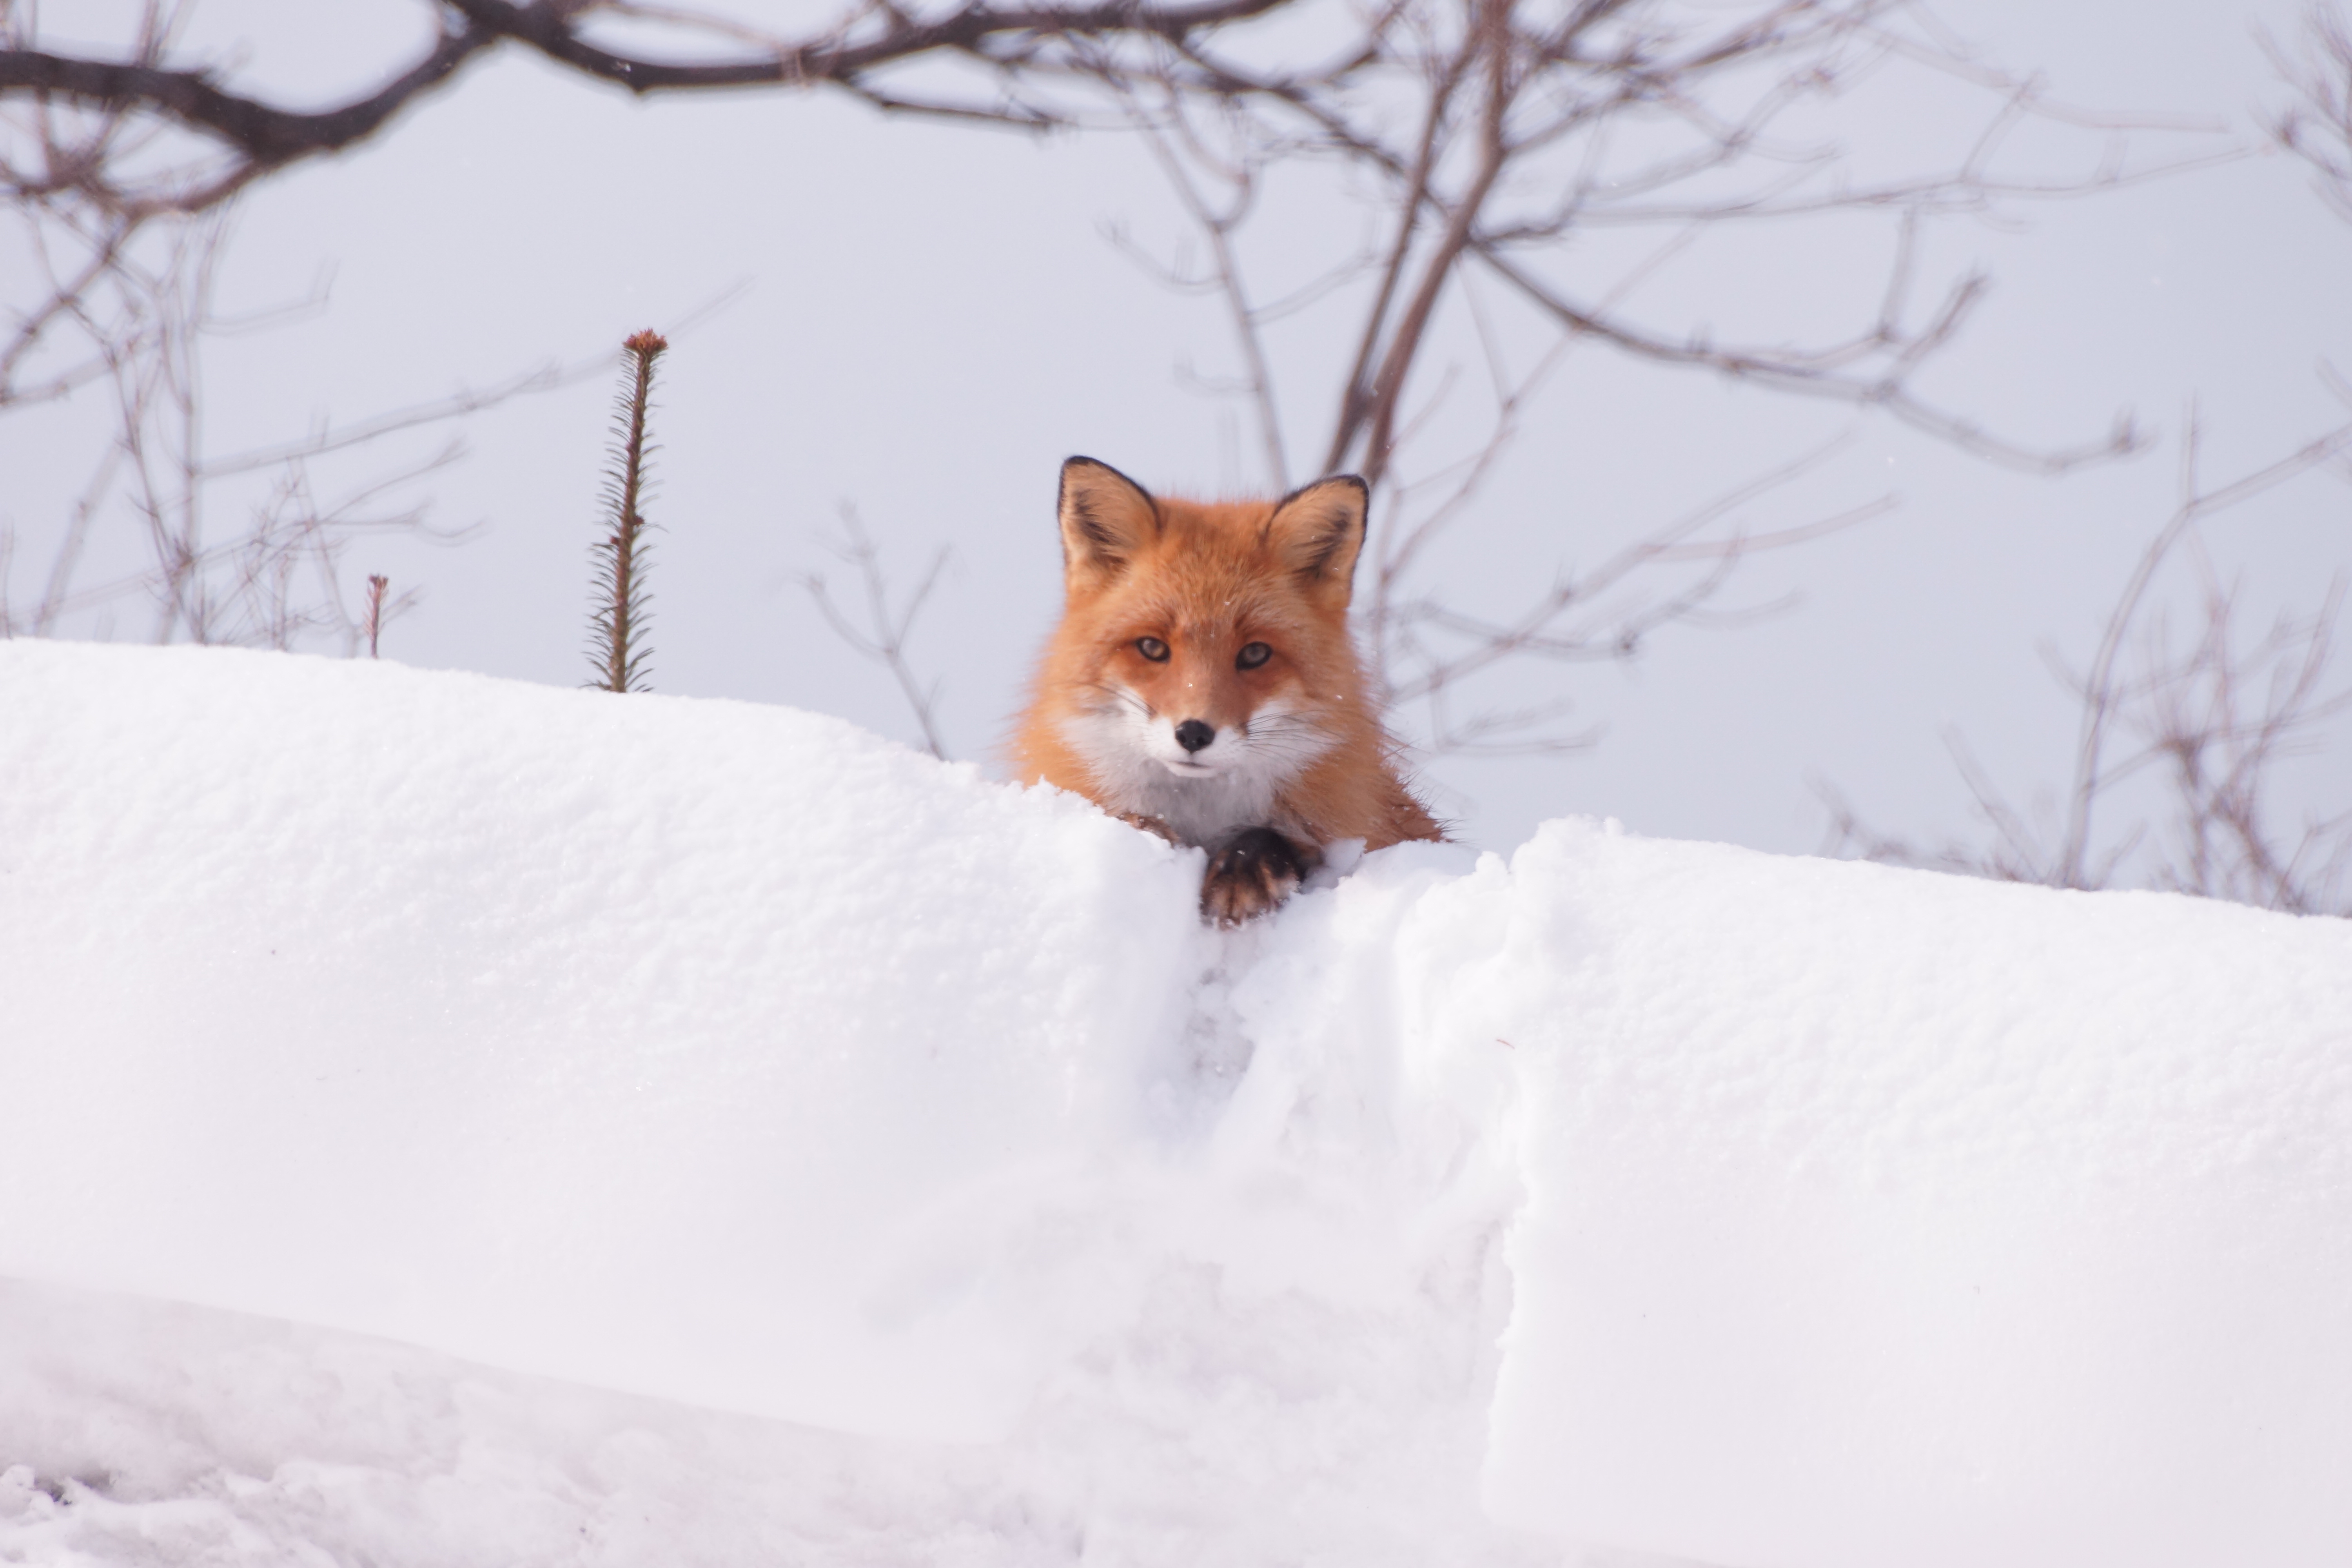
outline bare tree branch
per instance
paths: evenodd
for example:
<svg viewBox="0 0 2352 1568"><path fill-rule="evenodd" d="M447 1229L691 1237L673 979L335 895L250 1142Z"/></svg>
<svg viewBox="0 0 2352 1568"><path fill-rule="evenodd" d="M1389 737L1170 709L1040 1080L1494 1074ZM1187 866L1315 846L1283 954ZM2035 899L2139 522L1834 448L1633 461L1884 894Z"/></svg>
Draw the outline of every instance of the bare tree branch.
<svg viewBox="0 0 2352 1568"><path fill-rule="evenodd" d="M144 114L205 135L236 155L230 170L169 200L176 210L190 211L225 198L258 175L365 141L493 46L510 41L583 74L638 93L827 84L880 93L867 79L885 67L928 55L955 52L1007 69L1048 56L1058 39L1129 33L1177 40L1264 14L1285 0L1217 0L1193 5L1156 5L1122 0L1068 6L963 5L942 16L923 19L889 6L859 6L823 33L795 41L763 39L717 18L652 7L606 7L574 0L444 0L449 19L424 54L371 93L330 109L308 111L286 109L222 88L208 67L166 65L158 47L126 61L53 54L15 37L0 52L0 101L19 98L73 102L107 114ZM761 50L746 58L679 62L636 57L600 46L583 34L581 23L604 8L646 19L730 32ZM960 110L1028 123L1047 123L1053 116L1031 110L992 110L973 103Z"/></svg>
<svg viewBox="0 0 2352 1568"><path fill-rule="evenodd" d="M2226 510L2303 474L2352 447L2352 426L2342 426L2266 467L2211 491L2200 490L2197 469L2201 433L2193 409L2183 431L2179 506L2143 553L2108 619L2088 668L2077 685L2083 710L2065 827L2053 871L2058 886L2084 887L2094 807L2109 779L2103 770L2103 753L2110 727L2123 697L2116 675L2117 659L2152 581L2172 551L2202 520Z"/></svg>
<svg viewBox="0 0 2352 1568"><path fill-rule="evenodd" d="M2352 687L2331 693L2323 689L2347 590L2340 574L2311 616L2280 616L2266 636L2245 647L2236 638L2237 594L2221 584L2198 531L2204 521L2324 466L2352 479L2352 425L2335 429L2267 466L2210 490L2198 475L2201 432L2193 406L2182 432L2179 506L2145 547L2105 622L2087 668L2078 675L2047 656L2080 706L2073 773L2054 848L2043 853L2021 815L2006 803L1954 731L1947 741L1995 841L1986 851L1952 847L1930 852L1868 830L1849 804L1825 783L1815 787L1832 813L1830 851L2078 889L2104 887L2149 834L2137 825L2094 857L2097 808L2126 780L2161 767L2168 776L2175 842L2152 870L2157 886L2298 912L2352 912L2343 884L2352 870L2352 810L2306 821L2290 844L2270 824L2272 785L2280 762L2315 744L2325 722L2352 708ZM2300 56L2266 33L2257 35L2296 100L2269 122L2275 140L2313 165L2324 201L2352 221L2352 31L2331 5L2315 3L2307 14ZM2168 563L2185 551L2193 558L2200 582L2200 630L2185 654L2175 654L2163 612L2147 613L2153 586ZM2110 761L2108 748L2118 728L2139 738L2140 749ZM2350 405L2352 386L2323 363L2322 381ZM2126 665L2135 633L2139 644L2136 662Z"/></svg>
<svg viewBox="0 0 2352 1568"><path fill-rule="evenodd" d="M1225 210L1212 210L1156 122L1141 121L1139 127L1173 189L1211 243L1216 287L1226 301L1247 369L1244 386L1255 407L1270 489L1279 492L1289 489L1288 468L1273 382L1260 330L1261 310L1252 305L1230 241L1234 231L1246 217L1257 194L1253 170L1244 167L1226 172L1233 196Z"/></svg>
<svg viewBox="0 0 2352 1568"><path fill-rule="evenodd" d="M860 655L882 665L892 674L916 719L929 752L938 759L950 760L938 731L936 715L942 682L936 680L925 687L914 673L905 649L913 626L950 558L951 552L944 546L935 555L919 583L898 612L890 610L887 575L881 563L879 551L853 507L845 502L839 510L845 538L829 547L836 556L858 569L866 596L866 626L860 628L835 605L822 574L803 574L799 578L835 633Z"/></svg>
<svg viewBox="0 0 2352 1568"><path fill-rule="evenodd" d="M1907 26L1904 0L1742 0L1730 5L1603 0L1545 8L1526 0L1388 0L1343 32L1318 32L1290 55L1221 36L1104 40L1073 50L1071 72L1107 92L1144 135L1211 258L1198 274L1153 266L1162 281L1221 294L1240 369L1192 380L1245 400L1268 456L1293 449L1278 416L1302 381L1330 386L1329 366L1281 353L1252 265L1299 268L1296 234L1262 251L1252 226L1269 183L1331 170L1337 188L1367 206L1376 239L1341 234L1308 276L1354 281L1318 295L1317 353L1345 341L1351 363L1337 382L1323 470L1355 468L1379 493L1373 581L1359 605L1375 668L1394 699L1427 700L1434 748L1486 733L1484 718L1454 719L1447 688L1514 658L1624 657L1664 620L1698 618L1740 555L1847 524L1849 514L1718 539L1648 537L1601 574L1562 574L1517 615L1468 616L1442 605L1424 581L1528 416L1532 389L1578 344L1874 412L1992 461L2046 475L2126 454L2142 443L2127 414L2093 440L2040 445L1999 433L1921 393L1921 373L1958 339L1987 296L1988 279L1966 271L1921 302L1923 230L1942 216L1996 216L2005 202L2073 197L2238 154L2233 146L2155 161L2127 154L2127 135L2213 130L2169 119L2093 114L2053 100L2036 79L1990 70ZM1739 225L1883 215L1891 244L1867 320L1822 342L1731 342L1642 321L1633 296L1674 258L1700 243L1729 244ZM1912 177L1848 180L1844 149L1795 125L1798 111L1896 68L1938 73L1988 96L1988 113L1947 166ZM2096 139L2097 166L2077 179L2009 174L2007 148L2035 121L2079 129ZM1697 575L1649 595L1606 637L1562 634L1559 618L1632 573L1679 567ZM1433 453L1436 430L1454 442L1479 403L1449 357L1467 337L1486 364L1486 440ZM1647 227L1663 238L1630 264L1584 239Z"/></svg>

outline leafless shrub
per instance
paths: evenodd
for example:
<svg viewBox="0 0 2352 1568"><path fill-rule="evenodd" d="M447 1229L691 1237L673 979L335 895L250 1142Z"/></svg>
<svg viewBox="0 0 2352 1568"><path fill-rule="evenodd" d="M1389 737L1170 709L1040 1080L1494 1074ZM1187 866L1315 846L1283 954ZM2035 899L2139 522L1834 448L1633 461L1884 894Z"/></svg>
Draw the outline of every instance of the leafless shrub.
<svg viewBox="0 0 2352 1568"><path fill-rule="evenodd" d="M1360 601L1369 649L1392 703L1423 705L1431 751L1551 749L1576 740L1548 728L1560 705L1453 716L1471 679L1508 660L1630 658L1660 626L1699 617L1745 554L1812 537L1878 509L1758 530L1745 513L1787 469L1578 574L1563 570L1513 616L1471 615L1436 586L1478 516L1477 500L1549 377L1580 346L1883 414L1993 462L2050 474L2130 451L2139 440L2126 416L2101 438L2052 447L1990 431L1918 391L1918 372L1959 333L1988 289L1983 275L1964 273L1923 301L1922 237L1937 219L1997 216L2024 203L2084 195L2199 161L2137 162L2125 133L2182 125L2090 115L2048 98L2036 80L1989 69L1942 41L1928 18L1895 0L1751 0L1727 5L1672 0L1391 0L1356 12L1347 28L1303 29L1287 57L1249 35L1087 40L1079 58L1150 148L1200 237L1199 250L1167 260L1118 230L1112 237L1171 287L1221 298L1240 367L1229 379L1193 378L1247 412L1268 489L1351 468L1375 485L1380 520ZM1633 299L1664 265L1692 245L1734 245L1770 226L1848 224L1858 215L1885 220L1883 285L1847 333L1816 342L1733 342L1644 320ZM1985 104L1979 133L1941 169L1890 179L1854 177L1844 148L1805 120L1870 79L1899 70L1978 92ZM2000 173L2002 151L2021 127L2036 122L2083 132L2103 148L2077 178L2021 179ZM1308 469L1296 467L1297 391L1332 387ZM1299 191L1309 186L1355 204L1361 226L1318 217L1301 236ZM1280 263L1297 278L1269 289L1252 269ZM1280 236L1253 254L1255 233Z"/></svg>
<svg viewBox="0 0 2352 1568"><path fill-rule="evenodd" d="M523 49L581 77L645 93L832 87L886 109L1041 128L1069 121L1066 110L1024 95L1032 70L1070 58L1073 40L1134 29L1179 39L1269 10L1286 0L1215 0L1195 5L965 5L929 17L858 0L828 26L797 38L773 35L722 13L605 0L454 0L432 8L434 35L414 58L390 66L377 89L320 108L290 108L238 89L218 62L193 54L182 41L196 0L143 0L119 50L49 47L31 0L0 0L0 199L15 226L0 272L0 415L104 389L114 405L116 434L58 527L38 597L19 607L0 574L0 631L50 635L78 613L109 624L118 601L145 597L157 607L153 637L281 643L329 629L355 647L359 631L328 571L349 540L373 530L427 533L417 508L375 513L358 499L315 505L315 460L569 382L604 364L546 369L508 383L223 459L203 449L201 342L225 326L210 313L215 276L236 198L260 180L374 138L495 49ZM292 464L247 531L232 533L208 524L224 481ZM146 541L146 563L84 583L87 560L115 512L127 510ZM964 62L961 96L901 91L894 69L935 58ZM376 498L454 456L454 450L357 489ZM649 41L650 54L617 46L615 28ZM23 568L18 538L6 534L0 553Z"/></svg>
<svg viewBox="0 0 2352 1568"><path fill-rule="evenodd" d="M1877 509L1760 527L1748 514L1790 468L1544 586L1518 614L1474 614L1443 593L1441 566L1475 520L1478 498L1550 374L1580 346L1885 414L1993 460L2047 473L2127 450L2137 439L2126 420L2103 438L2050 448L1990 432L1916 392L1917 371L1960 331L1986 287L1971 273L1919 300L1923 228L2161 173L2129 157L2126 121L2083 113L1966 58L1898 0L1401 0L1346 10L1281 0L953 6L930 15L859 2L820 31L787 38L727 13L604 0L446 0L433 39L373 91L319 110L292 110L236 89L177 43L188 6L150 0L119 58L45 49L29 5L0 2L0 195L27 225L39 275L0 358L0 410L114 378L194 407L193 355L168 332L140 339L108 307L201 287L229 203L258 179L375 137L495 48L529 50L561 68L641 93L831 86L884 109L1034 127L1115 122L1140 130L1209 247L1205 268L1170 269L1171 280L1222 294L1244 369L1231 385L1251 410L1274 489L1297 479L1282 421L1286 390L1325 382L1337 389L1317 473L1354 467L1380 488L1380 520L1363 612L1376 670L1392 701L1421 706L1434 750L1547 750L1577 741L1552 729L1560 703L1502 711L1466 700L1473 681L1510 660L1631 658L1660 626L1713 616L1712 598L1748 552L1811 537ZM1885 288L1851 331L1815 342L1718 342L1709 331L1644 321L1633 296L1675 254L1717 237L1858 214L1886 219ZM1968 84L1986 95L1982 132L1942 170L1888 180L1853 178L1836 142L1803 129L1802 115L1874 75L1903 68ZM130 433L92 483L95 499L129 470L157 564L133 582L163 605L161 636L213 636L217 605L199 517L208 466L187 442L175 482L158 487L140 461L169 468L169 444ZM1295 289L1261 289L1252 241L1276 184L1316 176L1360 207L1364 226L1328 226L1321 268ZM2079 179L2013 180L1996 167L2017 128L2036 121L2076 127L2108 147ZM1340 324L1346 363L1285 349L1273 329L1313 313ZM76 511L51 577L70 581L99 500ZM1653 236L1637 262L1589 261L1604 236ZM293 577L269 566L232 575L241 593ZM299 458L377 433L366 426L278 457ZM1237 26L1279 10L1297 14L1280 30ZM291 613L259 617L268 631L310 624ZM1483 377L1446 360L1465 346ZM907 75L933 59L966 68Z"/></svg>
<svg viewBox="0 0 2352 1568"><path fill-rule="evenodd" d="M2315 743L2322 724L2352 705L2352 687L2324 689L2346 587L2339 575L2316 612L2304 619L2282 615L2263 637L2246 645L2235 637L2236 598L2208 574L2200 632L2182 653L2173 654L2160 621L2150 627L2146 698L2133 725L2147 758L2169 774L2176 811L2155 878L2159 884L2189 893L2303 913L2352 913L2343 877L2352 857L2352 812L2305 820L2297 830L2282 830L2272 821L2267 784L2277 762Z"/></svg>
<svg viewBox="0 0 2352 1568"><path fill-rule="evenodd" d="M2260 637L2242 637L2238 591L2221 581L2199 531L2208 520L2316 469L2330 467L2352 479L2352 425L2337 428L2261 469L2210 490L2199 479L2200 428L2193 411L2182 437L2179 509L2151 539L2111 611L2088 668L2078 673L2051 660L2080 706L2076 754L2063 810L2042 833L1993 785L1956 731L1945 737L1991 837L1990 844L1926 847L1873 830L1833 786L1815 783L1832 817L1823 852L2069 888L2105 888L2139 854L2146 881L2157 887L2296 912L2352 914L2352 810L2307 817L2291 828L2275 822L2274 786L2282 763L2321 744L2328 721L2352 708L2352 688L2326 685L2347 586L2339 573L2311 614L2280 613ZM2301 52L2261 37L2295 101L2270 121L2275 140L2313 164L2323 201L2352 221L2352 33L2333 7L2315 4L2306 15ZM2147 773L2160 774L2167 804L2163 822L2138 821L2101 841L2094 830L2120 788ZM2170 560L2190 560L2199 587L2193 632L2178 645L2164 608L2149 609L2152 587ZM2321 365L2322 378L2350 402L2352 390L2332 365ZM2118 731L2137 743L2116 758L2110 752Z"/></svg>
<svg viewBox="0 0 2352 1568"><path fill-rule="evenodd" d="M2330 690L2326 682L2346 587L2339 576L2310 616L2280 615L2261 637L2242 637L2237 594L2217 574L2198 531L2209 520L2352 454L2352 425L2341 427L2253 473L2209 489L2198 477L2199 425L2192 415L2183 439L2179 506L2145 549L2109 615L2088 666L2077 672L2051 654L2053 667L2080 705L2073 775L2054 821L2040 826L1996 788L1957 731L1945 739L1991 837L1988 844L1926 847L1873 830L1833 786L1815 784L1832 816L1824 853L2074 889L2108 888L2139 854L2147 884L2297 912L2352 913L2344 883L2352 861L2352 811L2281 827L2270 805L2279 764L2318 743L2328 721L2352 708L2352 686ZM2196 626L2184 646L2176 642L2168 615L2151 607L2151 590L2168 562L2191 560L2200 589ZM2168 820L2101 832L2105 809L2128 783L2150 773L2161 774Z"/></svg>
<svg viewBox="0 0 2352 1568"><path fill-rule="evenodd" d="M941 682L922 683L914 672L906 651L912 627L950 560L951 552L944 545L937 552L913 592L897 611L891 610L888 579L877 546L853 507L845 503L839 510L845 536L829 546L832 553L858 570L864 593L866 624L860 627L833 602L825 578L820 574L803 574L799 579L835 635L860 655L884 667L892 676L919 724L927 749L935 758L950 758L940 738L936 717Z"/></svg>
<svg viewBox="0 0 2352 1568"><path fill-rule="evenodd" d="M110 616L116 605L144 600L154 611L151 637L289 647L324 638L352 652L362 632L341 587L340 562L357 540L385 533L452 542L463 533L431 528L423 507L390 499L457 457L454 446L320 494L318 463L391 433L447 419L455 405L416 408L357 426L320 428L270 448L215 455L205 447L204 355L206 340L258 323L221 318L213 302L228 211L219 210L143 232L140 244L107 242L79 253L70 271L51 265L54 314L24 322L0 378L31 370L36 380L0 381L0 410L87 386L108 395L113 432L55 534L36 598L5 609L9 631L48 637L80 616ZM104 548L100 524L119 514L138 543ZM85 357L57 371L52 364L65 338ZM56 247L30 244L47 266L58 260ZM411 602L405 594L383 610L396 616ZM39 215L23 215L40 239Z"/></svg>
<svg viewBox="0 0 2352 1568"><path fill-rule="evenodd" d="M2305 159L2317 174L2316 186L2324 199L2337 215L2352 222L2352 27L2333 5L2315 4L2305 15L2301 50L2283 45L2265 33L2262 42L2294 97L2289 105L2271 118L2270 128L2278 143Z"/></svg>

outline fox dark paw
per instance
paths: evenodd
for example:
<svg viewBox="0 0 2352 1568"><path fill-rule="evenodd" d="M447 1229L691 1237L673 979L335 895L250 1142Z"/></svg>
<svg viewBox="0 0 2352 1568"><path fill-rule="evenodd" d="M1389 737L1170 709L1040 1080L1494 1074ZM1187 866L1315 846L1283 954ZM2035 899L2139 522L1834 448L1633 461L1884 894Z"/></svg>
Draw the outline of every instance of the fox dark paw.
<svg viewBox="0 0 2352 1568"><path fill-rule="evenodd" d="M1222 928L1231 929L1277 908L1298 886L1315 863L1313 854L1272 828L1251 828L1237 835L1212 855L1200 895L1202 918Z"/></svg>

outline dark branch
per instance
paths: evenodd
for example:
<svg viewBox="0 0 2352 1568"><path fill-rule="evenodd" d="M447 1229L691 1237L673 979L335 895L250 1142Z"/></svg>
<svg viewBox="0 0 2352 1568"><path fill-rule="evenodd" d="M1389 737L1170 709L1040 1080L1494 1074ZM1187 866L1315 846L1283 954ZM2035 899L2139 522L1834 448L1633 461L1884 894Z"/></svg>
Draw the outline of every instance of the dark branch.
<svg viewBox="0 0 2352 1568"><path fill-rule="evenodd" d="M771 55L694 64L640 59L601 47L580 35L578 0L447 0L463 25L444 33L422 59L367 97L320 112L294 111L223 89L208 69L79 58L25 48L0 49L0 99L67 100L103 112L149 114L224 142L241 157L241 168L195 199L207 205L264 172L354 145L377 132L418 96L448 80L477 55L509 39L580 72L640 93L831 83L887 106L1032 123L1049 123L1052 117L1025 105L997 108L906 103L877 91L865 77L884 66L942 51L975 56L999 69L1018 69L1024 47L1049 38L1132 34L1182 43L1192 35L1272 11L1287 0L1213 0L1208 4L1156 6L1139 0L1104 0L1093 5L1008 7L971 3L936 19L919 20L889 9L887 25L870 37L849 41L845 26L801 44L778 44Z"/></svg>
<svg viewBox="0 0 2352 1568"><path fill-rule="evenodd" d="M375 133L412 99L444 81L472 56L498 40L499 33L471 25L457 33L446 33L424 59L368 97L332 110L308 113L283 110L221 90L205 70L173 70L147 65L84 59L24 49L0 50L0 99L35 95L69 99L97 109L153 112L192 130L207 132L238 149L251 163L266 169L345 147Z"/></svg>

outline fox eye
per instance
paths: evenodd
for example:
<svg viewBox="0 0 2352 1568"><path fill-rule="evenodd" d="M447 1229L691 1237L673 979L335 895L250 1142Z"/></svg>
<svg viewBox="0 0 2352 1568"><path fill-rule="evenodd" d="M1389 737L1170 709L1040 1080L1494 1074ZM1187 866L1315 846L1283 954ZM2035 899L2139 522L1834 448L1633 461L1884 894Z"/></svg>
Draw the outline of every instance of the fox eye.
<svg viewBox="0 0 2352 1568"><path fill-rule="evenodd" d="M1170 648L1164 641L1156 637L1147 636L1136 639L1135 647L1147 659L1155 662L1165 662L1170 657Z"/></svg>
<svg viewBox="0 0 2352 1568"><path fill-rule="evenodd" d="M1243 647L1236 658L1236 668L1243 669L1252 669L1265 664L1270 657L1272 651L1269 646L1262 642L1254 642Z"/></svg>

